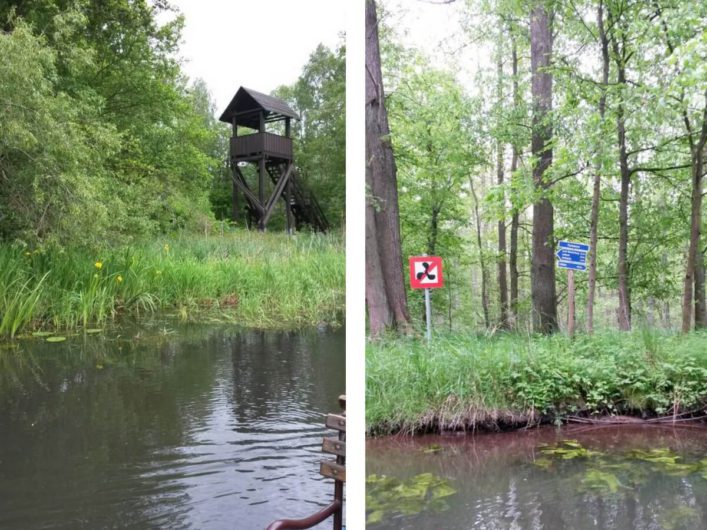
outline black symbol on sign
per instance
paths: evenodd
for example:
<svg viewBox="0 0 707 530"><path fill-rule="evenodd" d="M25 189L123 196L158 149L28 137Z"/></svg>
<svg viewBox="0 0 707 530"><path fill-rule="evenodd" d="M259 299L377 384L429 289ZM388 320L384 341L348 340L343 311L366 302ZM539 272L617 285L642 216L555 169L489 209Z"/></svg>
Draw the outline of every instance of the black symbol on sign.
<svg viewBox="0 0 707 530"><path fill-rule="evenodd" d="M418 272L416 276L417 280L423 280L426 278L430 280L435 280L436 276L435 274L431 274L429 268L432 264L431 263L423 262L422 265L423 266L425 270L421 272Z"/></svg>

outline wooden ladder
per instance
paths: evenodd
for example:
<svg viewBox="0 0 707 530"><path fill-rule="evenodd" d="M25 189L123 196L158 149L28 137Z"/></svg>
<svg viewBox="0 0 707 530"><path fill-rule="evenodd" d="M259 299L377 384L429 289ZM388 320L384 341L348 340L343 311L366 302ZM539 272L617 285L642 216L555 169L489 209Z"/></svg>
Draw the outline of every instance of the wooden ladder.
<svg viewBox="0 0 707 530"><path fill-rule="evenodd" d="M266 530L297 530L308 529L333 516L333 530L343 530L343 492L346 479L345 459L346 455L346 395L341 395L338 400L343 412L339 414L328 414L325 423L327 428L335 430L336 435L325 437L322 444L322 451L335 457L320 461L320 474L326 477L334 479L334 498L333 502L318 512L308 517L301 519L283 519L275 521L268 526Z"/></svg>

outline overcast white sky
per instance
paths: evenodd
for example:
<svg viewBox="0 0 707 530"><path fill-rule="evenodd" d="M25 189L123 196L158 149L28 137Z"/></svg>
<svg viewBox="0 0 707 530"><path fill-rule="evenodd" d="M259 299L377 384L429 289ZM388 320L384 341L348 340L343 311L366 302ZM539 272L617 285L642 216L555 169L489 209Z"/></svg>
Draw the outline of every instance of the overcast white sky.
<svg viewBox="0 0 707 530"><path fill-rule="evenodd" d="M339 41L338 35L346 30L345 0L171 0L172 4L184 14L186 24L180 49L184 61L183 69L191 79L200 78L206 82L215 100L217 116L222 112L241 85L267 94L282 84L292 84L298 77L311 54L320 42L333 49Z"/></svg>
<svg viewBox="0 0 707 530"><path fill-rule="evenodd" d="M431 58L434 65L456 72L458 80L464 85L471 94L475 91L474 78L480 67L490 65L490 50L471 42L470 37L464 29L462 23L467 2L459 0L450 4L433 3L436 0L380 0L388 16L386 23L393 27L405 46L418 49Z"/></svg>

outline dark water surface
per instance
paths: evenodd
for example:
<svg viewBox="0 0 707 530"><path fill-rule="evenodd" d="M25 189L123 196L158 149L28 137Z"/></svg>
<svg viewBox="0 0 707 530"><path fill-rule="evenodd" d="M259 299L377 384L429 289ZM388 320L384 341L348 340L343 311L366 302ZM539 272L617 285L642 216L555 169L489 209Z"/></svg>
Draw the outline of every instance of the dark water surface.
<svg viewBox="0 0 707 530"><path fill-rule="evenodd" d="M19 348L0 350L0 528L5 529L257 529L282 516L304 517L331 500L334 485L318 476L324 415L337 409L337 396L345 390L344 330L316 330L300 333L239 331L225 326L165 326L148 329L123 329L118 336L77 337L56 345L34 340L21 342Z"/></svg>
<svg viewBox="0 0 707 530"><path fill-rule="evenodd" d="M372 530L468 530L560 530L564 529L641 530L707 530L707 428L686 428L676 429L654 426L633 426L611 427L582 426L562 429L548 428L520 432L459 437L426 436L415 438L385 438L369 440L367 444L367 506L369 518L382 520L366 526Z"/></svg>

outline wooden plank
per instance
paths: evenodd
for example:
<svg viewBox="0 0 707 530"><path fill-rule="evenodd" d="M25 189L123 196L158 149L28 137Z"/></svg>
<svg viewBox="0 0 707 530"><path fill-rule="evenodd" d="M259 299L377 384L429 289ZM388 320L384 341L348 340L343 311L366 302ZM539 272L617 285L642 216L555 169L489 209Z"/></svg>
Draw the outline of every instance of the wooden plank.
<svg viewBox="0 0 707 530"><path fill-rule="evenodd" d="M280 177L274 189L270 198L266 204L263 219L263 223L267 223L273 211L276 201L279 199L282 192L287 183L292 170L292 163L289 163L283 176Z"/></svg>
<svg viewBox="0 0 707 530"><path fill-rule="evenodd" d="M331 454L344 457L346 456L346 442L338 439L337 437L325 437L323 440L322 451Z"/></svg>
<svg viewBox="0 0 707 530"><path fill-rule="evenodd" d="M326 477L332 478L338 481L345 482L346 480L346 470L344 465L337 464L334 460L326 460L320 462L320 474Z"/></svg>
<svg viewBox="0 0 707 530"><path fill-rule="evenodd" d="M263 206L258 202L258 199L253 193L247 185L245 179L237 165L234 165L233 168L232 180L250 200L251 203L262 213L264 210Z"/></svg>
<svg viewBox="0 0 707 530"><path fill-rule="evenodd" d="M344 410L346 410L346 395L344 394L345 395L340 395L338 399L340 407Z"/></svg>
<svg viewBox="0 0 707 530"><path fill-rule="evenodd" d="M344 415L328 414L326 420L326 427L329 428L344 432L346 432L346 418Z"/></svg>

